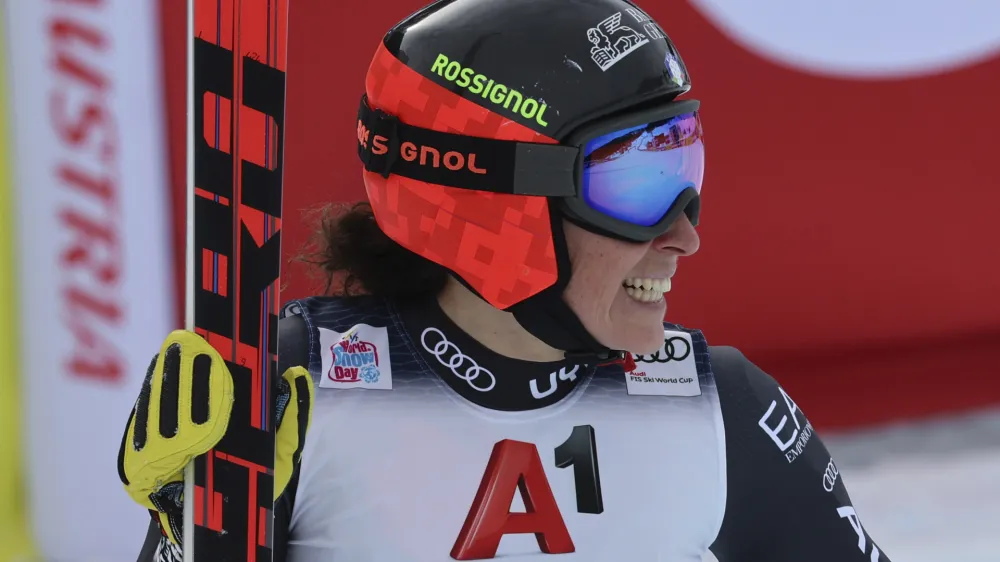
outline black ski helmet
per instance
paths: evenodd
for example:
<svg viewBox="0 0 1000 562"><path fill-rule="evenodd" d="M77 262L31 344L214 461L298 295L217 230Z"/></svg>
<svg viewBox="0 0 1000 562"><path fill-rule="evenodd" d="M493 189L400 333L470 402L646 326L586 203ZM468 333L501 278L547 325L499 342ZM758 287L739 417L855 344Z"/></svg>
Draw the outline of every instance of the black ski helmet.
<svg viewBox="0 0 1000 562"><path fill-rule="evenodd" d="M571 273L561 222L563 217L603 234L641 241L663 233L682 212L697 221L699 189L687 189L655 226L606 228L578 200L580 136L600 123L646 124L673 104L695 104L673 100L690 89L688 74L676 49L659 25L629 0L438 0L405 19L386 34L370 66L359 114L358 138L367 194L381 229L400 245L450 270L464 284L495 307L510 311L528 331L552 346L573 353L608 355L611 350L596 342L561 298Z"/></svg>

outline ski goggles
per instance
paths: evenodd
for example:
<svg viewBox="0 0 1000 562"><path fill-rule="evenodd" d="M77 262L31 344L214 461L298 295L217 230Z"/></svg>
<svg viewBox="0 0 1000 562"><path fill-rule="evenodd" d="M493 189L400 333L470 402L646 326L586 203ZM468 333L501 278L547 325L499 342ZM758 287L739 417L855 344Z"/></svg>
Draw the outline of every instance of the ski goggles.
<svg viewBox="0 0 1000 562"><path fill-rule="evenodd" d="M440 132L404 124L394 116L369 107L366 95L361 102L358 118L358 153L366 170L388 177L393 174L432 184L498 193L555 198L566 217L614 237L639 242L649 241L665 233L683 212L697 225L704 166L704 150L698 100L673 101L655 107L600 119L574 132L561 144L525 143Z"/></svg>

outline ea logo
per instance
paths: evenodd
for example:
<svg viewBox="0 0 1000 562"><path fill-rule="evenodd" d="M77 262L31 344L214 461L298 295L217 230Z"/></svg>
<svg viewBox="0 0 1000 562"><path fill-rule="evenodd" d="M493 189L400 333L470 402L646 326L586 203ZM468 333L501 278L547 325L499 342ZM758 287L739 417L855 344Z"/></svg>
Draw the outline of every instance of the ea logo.
<svg viewBox="0 0 1000 562"><path fill-rule="evenodd" d="M844 77L891 78L939 73L976 63L1000 54L1000 3L980 0L926 0L906 2L883 2L867 0L842 0L835 2L803 2L799 0L692 0L692 4L719 28L744 47L760 56L810 72Z"/></svg>

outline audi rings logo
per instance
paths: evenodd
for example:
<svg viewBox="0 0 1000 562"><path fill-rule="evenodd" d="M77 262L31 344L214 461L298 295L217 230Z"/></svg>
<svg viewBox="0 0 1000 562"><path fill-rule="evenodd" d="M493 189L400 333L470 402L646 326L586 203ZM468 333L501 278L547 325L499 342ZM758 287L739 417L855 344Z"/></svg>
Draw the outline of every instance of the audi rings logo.
<svg viewBox="0 0 1000 562"><path fill-rule="evenodd" d="M443 332L430 326L421 333L421 342L425 350L430 353L444 366L449 368L455 376L466 381L471 388L480 392L487 392L493 389L496 383L495 376L488 370L478 365L471 357L464 355L456 345L447 340ZM488 384L484 384L482 377L488 378ZM429 346L429 340L437 342Z"/></svg>
<svg viewBox="0 0 1000 562"><path fill-rule="evenodd" d="M827 466L823 476L823 487L828 493L833 491L839 476L839 471L835 464L833 459L831 458Z"/></svg>
<svg viewBox="0 0 1000 562"><path fill-rule="evenodd" d="M639 355L634 355L634 360L638 363L666 363L672 361L681 361L688 358L691 352L691 345L684 337L670 337L665 340L663 349L649 356Z"/></svg>

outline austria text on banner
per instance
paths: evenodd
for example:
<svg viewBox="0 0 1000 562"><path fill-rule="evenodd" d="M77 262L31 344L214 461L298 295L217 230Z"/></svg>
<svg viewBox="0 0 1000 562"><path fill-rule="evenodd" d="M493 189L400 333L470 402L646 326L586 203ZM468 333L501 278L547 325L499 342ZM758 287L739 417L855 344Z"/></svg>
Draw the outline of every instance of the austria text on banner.
<svg viewBox="0 0 1000 562"><path fill-rule="evenodd" d="M26 482L32 529L45 560L133 560L149 519L123 492L114 464L123 428L150 358L174 324L174 277L171 271L170 220L157 0L9 0L11 77L18 227L20 326L24 400L24 451L31 478Z"/></svg>

